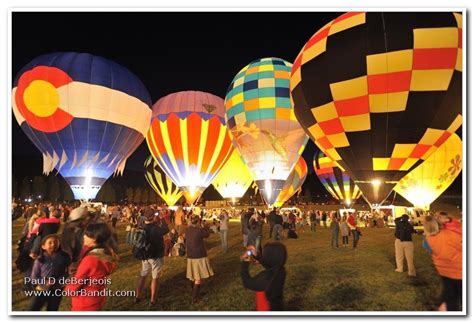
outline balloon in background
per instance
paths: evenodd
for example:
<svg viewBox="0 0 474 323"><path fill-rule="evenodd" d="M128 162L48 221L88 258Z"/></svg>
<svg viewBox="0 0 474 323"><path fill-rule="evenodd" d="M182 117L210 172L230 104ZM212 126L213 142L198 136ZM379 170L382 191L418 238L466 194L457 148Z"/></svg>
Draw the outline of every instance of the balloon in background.
<svg viewBox="0 0 474 323"><path fill-rule="evenodd" d="M303 157L299 157L299 158L283 187L274 204L275 207L280 207L287 201L296 193L300 191L305 180L307 175L308 171L307 165Z"/></svg>
<svg viewBox="0 0 474 323"><path fill-rule="evenodd" d="M296 162L304 149L308 139L295 117L290 99L289 84L291 64L279 58L263 58L252 62L241 70L234 78L228 89L225 101L227 125L231 132L234 145L249 169L264 199L268 205L274 204Z"/></svg>
<svg viewBox="0 0 474 323"><path fill-rule="evenodd" d="M350 177L348 173L343 170L333 161L329 158L325 156L323 152L320 151L314 155L313 164L314 169L317 176L323 185L330 194L334 198L347 206L351 206L362 194L358 187Z"/></svg>
<svg viewBox="0 0 474 323"><path fill-rule="evenodd" d="M193 204L210 184L231 155L233 150L232 142L225 124L224 113L224 102L221 98L208 93L196 91L184 91L167 95L156 102L153 106L152 122L146 138L151 153L158 163L160 167L182 191L188 203Z"/></svg>
<svg viewBox="0 0 474 323"><path fill-rule="evenodd" d="M151 113L151 101L148 91L140 80L126 68L104 58L85 53L59 52L37 57L25 66L18 74L14 82L12 93L12 102L14 115L21 128L43 155L43 173L48 174L55 169L62 175L73 191L75 199L93 199L105 181L114 173L122 173L127 159L142 142L150 123Z"/></svg>
<svg viewBox="0 0 474 323"><path fill-rule="evenodd" d="M394 189L397 193L401 195L416 207L428 210L431 203L439 197L453 182L462 170L462 142L458 135L453 134L443 145L424 162L402 178Z"/></svg>
<svg viewBox="0 0 474 323"><path fill-rule="evenodd" d="M292 68L291 93L295 108L295 115L309 136L326 155L345 169L360 188L370 204L379 204L383 202L400 179L428 158L458 129L462 122L461 110L462 100L462 14L443 12L350 12L342 15L321 28L305 45L297 57Z"/></svg>
<svg viewBox="0 0 474 323"><path fill-rule="evenodd" d="M236 150L234 150L230 158L223 167L212 183L215 188L223 198L228 198L234 201L237 198L241 198L246 192L253 180L247 168Z"/></svg>
<svg viewBox="0 0 474 323"><path fill-rule="evenodd" d="M175 184L171 180L160 168L158 164L151 155L145 161L144 165L145 169L145 178L149 184L153 189L165 202L169 206L174 206L183 195L183 194Z"/></svg>

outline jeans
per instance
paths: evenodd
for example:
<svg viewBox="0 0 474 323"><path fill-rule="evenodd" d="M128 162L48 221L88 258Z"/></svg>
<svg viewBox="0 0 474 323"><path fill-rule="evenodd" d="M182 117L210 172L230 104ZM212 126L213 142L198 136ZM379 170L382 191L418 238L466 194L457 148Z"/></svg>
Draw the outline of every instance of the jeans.
<svg viewBox="0 0 474 323"><path fill-rule="evenodd" d="M338 248L338 239L339 231L333 231L331 237L331 247L335 247L334 246Z"/></svg>
<svg viewBox="0 0 474 323"><path fill-rule="evenodd" d="M360 233L356 230L351 230L351 232L353 239L353 248L356 248L360 237L359 234Z"/></svg>
<svg viewBox="0 0 474 323"><path fill-rule="evenodd" d="M283 229L282 225L278 224L275 224L272 231L275 240L282 240L283 236L282 235L282 229Z"/></svg>
<svg viewBox="0 0 474 323"><path fill-rule="evenodd" d="M222 249L223 247L224 252L226 252L228 247L227 239L228 235L228 230L220 230L219 232L221 243Z"/></svg>
<svg viewBox="0 0 474 323"><path fill-rule="evenodd" d="M274 226L274 223L270 223L269 238L272 238L272 234Z"/></svg>
<svg viewBox="0 0 474 323"><path fill-rule="evenodd" d="M134 239L135 233L136 228L135 230L135 228L131 228L130 231L127 232L126 237L126 244L130 244L131 245Z"/></svg>
<svg viewBox="0 0 474 323"><path fill-rule="evenodd" d="M243 246L246 247L247 247L248 243L248 236L247 234L243 234Z"/></svg>
<svg viewBox="0 0 474 323"><path fill-rule="evenodd" d="M350 237L346 236L342 236L342 243L343 245L347 245L349 244L349 240L348 238Z"/></svg>
<svg viewBox="0 0 474 323"><path fill-rule="evenodd" d="M30 305L28 311L40 311L42 307L46 304L46 310L49 311L58 311L62 298L62 296L51 296L37 295L39 296L34 296L32 297ZM55 293L55 289L50 289L51 293Z"/></svg>
<svg viewBox="0 0 474 323"><path fill-rule="evenodd" d="M311 223L311 227L310 230L315 232L316 230L316 223L312 221Z"/></svg>
<svg viewBox="0 0 474 323"><path fill-rule="evenodd" d="M115 228L116 226L116 225L118 218L112 218L112 227Z"/></svg>

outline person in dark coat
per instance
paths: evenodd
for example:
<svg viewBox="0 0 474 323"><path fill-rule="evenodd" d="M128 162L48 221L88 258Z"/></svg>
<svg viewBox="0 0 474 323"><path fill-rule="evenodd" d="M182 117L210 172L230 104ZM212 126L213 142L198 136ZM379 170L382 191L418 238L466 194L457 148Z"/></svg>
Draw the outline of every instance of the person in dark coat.
<svg viewBox="0 0 474 323"><path fill-rule="evenodd" d="M248 228L250 218L252 215L254 210L253 208L249 208L247 212L242 212L241 215L241 227L243 238L243 246L246 247L248 243L249 226Z"/></svg>
<svg viewBox="0 0 474 323"><path fill-rule="evenodd" d="M287 251L285 245L279 242L270 242L264 245L262 254L257 253L254 246L249 246L248 250L252 254L244 253L241 257L242 262L241 269L241 277L244 287L256 292L256 311L280 311L284 310L283 299L283 292L286 275L286 271L284 266L287 258ZM252 278L249 273L249 267L250 263L259 263L266 269Z"/></svg>
<svg viewBox="0 0 474 323"><path fill-rule="evenodd" d="M262 231L263 227L263 219L258 212L254 212L249 221L249 226L248 245L253 245L255 246L257 250L261 250Z"/></svg>
<svg viewBox="0 0 474 323"><path fill-rule="evenodd" d="M277 213L276 211L276 207L275 206L269 214L268 219L268 220L270 227L269 234L269 238L273 238L272 237L273 228L275 224Z"/></svg>
<svg viewBox="0 0 474 323"><path fill-rule="evenodd" d="M416 272L413 259L414 253L414 245L412 239L412 235L415 231L413 227L409 221L409 217L407 214L403 214L403 215L395 220L395 226L396 224L395 233L395 249L396 265L397 267L395 271L399 272L403 272L403 267L404 257L407 261L408 273L409 276L416 276Z"/></svg>
<svg viewBox="0 0 474 323"><path fill-rule="evenodd" d="M87 208L83 207L78 207L71 211L68 218L68 222L64 225L61 236L61 247L63 251L70 255L71 260L71 264L69 267L69 273L74 274L77 267L83 245L83 237L85 229L88 223L88 216Z"/></svg>

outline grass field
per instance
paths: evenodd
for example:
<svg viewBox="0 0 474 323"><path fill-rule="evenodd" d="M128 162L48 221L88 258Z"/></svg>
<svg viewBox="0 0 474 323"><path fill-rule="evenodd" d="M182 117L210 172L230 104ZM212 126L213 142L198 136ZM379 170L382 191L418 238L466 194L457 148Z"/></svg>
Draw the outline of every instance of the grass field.
<svg viewBox="0 0 474 323"><path fill-rule="evenodd" d="M316 233L312 232L306 226L306 232L300 234L299 239L284 240L289 252L289 258L286 265L287 275L285 286L285 302L287 311L429 311L437 309L441 288L441 282L432 265L430 258L421 247L421 236L414 236L417 278L409 278L406 273L395 273L394 245L393 229L363 228L358 250L347 248L331 249L330 244L330 230L319 226ZM159 307L149 309L147 300L134 304L133 297L109 297L104 310L123 311L250 311L254 309L254 293L243 288L241 283L239 256L244 250L241 242L240 223L231 223L229 235L229 251L225 254L221 251L219 236L214 234L206 240L209 258L216 275L206 281L203 287L203 303L192 306L190 282L185 279L186 259L178 257L165 257L165 268L161 281L158 300ZM112 275L111 290L134 290L141 266L140 262L131 257L130 247L125 244L125 225L119 224L117 228L120 243L120 260L118 268ZM14 311L26 310L29 302L22 290L22 275L13 267L13 276L12 307ZM21 228L24 222L18 220L13 223L13 247L19 237ZM59 310L68 311L70 307L69 299L64 299ZM264 241L268 241L268 226L265 226ZM261 267L255 265L251 272L258 272ZM13 259L17 256L13 248ZM148 295L148 284L144 295Z"/></svg>

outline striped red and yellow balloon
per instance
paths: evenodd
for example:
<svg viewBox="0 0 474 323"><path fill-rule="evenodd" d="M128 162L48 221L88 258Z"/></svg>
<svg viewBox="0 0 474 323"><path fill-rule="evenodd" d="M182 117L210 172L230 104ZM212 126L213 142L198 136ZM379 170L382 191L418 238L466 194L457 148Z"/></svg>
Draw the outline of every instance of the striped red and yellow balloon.
<svg viewBox="0 0 474 323"><path fill-rule="evenodd" d="M295 194L300 191L303 184L307 176L308 168L304 158L300 156L292 171L289 176L284 185L274 204L275 207L280 207L287 201Z"/></svg>
<svg viewBox="0 0 474 323"><path fill-rule="evenodd" d="M153 105L152 122L146 138L148 146L152 155L158 163L160 167L182 191L188 203L193 204L210 184L231 155L233 148L229 134L227 130L224 118L224 103L223 99L208 93L196 91L184 91L168 95L160 99Z"/></svg>
<svg viewBox="0 0 474 323"><path fill-rule="evenodd" d="M313 161L313 166L317 176L323 185L333 198L348 206L352 205L361 195L362 193L346 171L343 170L333 161L329 157L325 156L323 152L319 151L319 153L315 154Z"/></svg>

